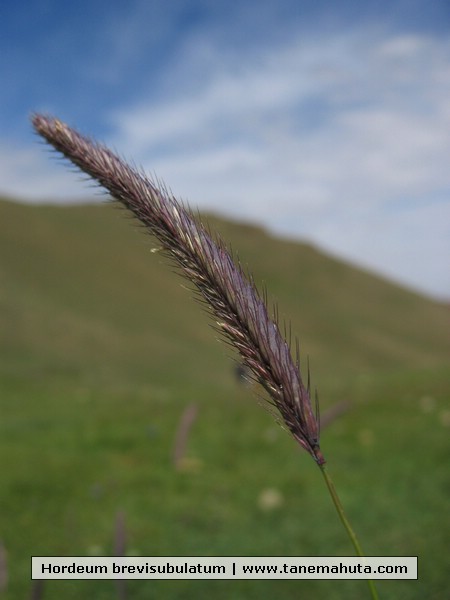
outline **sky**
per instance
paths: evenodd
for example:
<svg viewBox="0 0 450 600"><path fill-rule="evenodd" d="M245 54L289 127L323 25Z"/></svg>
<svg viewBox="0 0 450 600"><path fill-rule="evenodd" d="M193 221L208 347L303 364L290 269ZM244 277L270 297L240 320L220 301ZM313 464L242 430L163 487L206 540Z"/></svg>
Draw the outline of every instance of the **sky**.
<svg viewBox="0 0 450 600"><path fill-rule="evenodd" d="M121 155L164 181L177 197L202 210L262 225L274 235L309 242L323 250L439 300L450 301L450 3L446 0L238 0L80 0L68 3L57 0L26 0L2 3L0 10L0 191L2 195L33 203L102 200L101 194L49 153L32 132L28 117L35 111L52 114L112 147Z"/></svg>

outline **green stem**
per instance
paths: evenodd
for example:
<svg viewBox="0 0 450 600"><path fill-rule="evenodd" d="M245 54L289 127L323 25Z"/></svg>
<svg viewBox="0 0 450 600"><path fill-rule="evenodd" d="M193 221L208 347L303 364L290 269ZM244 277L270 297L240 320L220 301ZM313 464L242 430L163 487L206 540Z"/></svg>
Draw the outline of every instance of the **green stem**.
<svg viewBox="0 0 450 600"><path fill-rule="evenodd" d="M340 519L347 533L358 556L363 557L365 556L362 550L359 542L344 512L344 510L332 480L331 479L325 464L318 464L321 470L331 497ZM373 600L378 600L379 598L373 580L368 579L367 581L371 594Z"/></svg>

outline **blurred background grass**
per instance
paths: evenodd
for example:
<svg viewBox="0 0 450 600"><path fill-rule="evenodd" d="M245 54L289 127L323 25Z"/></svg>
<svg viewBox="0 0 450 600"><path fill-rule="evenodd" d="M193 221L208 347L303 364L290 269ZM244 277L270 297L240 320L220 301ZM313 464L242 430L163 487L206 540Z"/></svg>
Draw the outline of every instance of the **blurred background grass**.
<svg viewBox="0 0 450 600"><path fill-rule="evenodd" d="M125 514L128 553L139 555L344 555L353 554L313 460L259 407L253 391L238 383L229 347L217 343L210 321L163 258L149 252L158 244L137 229L122 211L110 206L30 206L0 201L0 453L2 465L0 535L6 550L9 580L3 597L13 600L30 596L30 555L112 555L117 512ZM309 356L313 385L318 388L322 411L340 402L349 400L353 407L323 430L322 447L345 508L368 555L419 555L419 581L379 581L381 598L448 598L448 541L450 537L448 498L450 493L449 452L450 407L448 307L336 260L307 245L271 237L260 228L208 218L212 228L219 230L278 304L281 319L291 320L293 332L299 336L304 364ZM203 581L127 581L129 599L150 598L295 598L358 599L366 595L364 581ZM114 582L45 582L44 598L115 597ZM190 434L182 469L175 469L172 456L176 431L185 408L195 402L199 411Z"/></svg>

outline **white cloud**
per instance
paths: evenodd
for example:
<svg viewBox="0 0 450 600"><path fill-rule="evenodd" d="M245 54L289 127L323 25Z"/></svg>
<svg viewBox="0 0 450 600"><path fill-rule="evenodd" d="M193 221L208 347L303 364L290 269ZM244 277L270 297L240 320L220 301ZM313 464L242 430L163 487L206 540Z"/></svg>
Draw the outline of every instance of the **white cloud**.
<svg viewBox="0 0 450 600"><path fill-rule="evenodd" d="M357 216L341 214L330 220L324 219L317 227L316 238L320 245L333 253L365 267L372 268L397 281L421 291L443 299L449 297L449 269L448 265L450 230L450 203L437 201L421 205L397 207L388 211L368 210Z"/></svg>
<svg viewBox="0 0 450 600"><path fill-rule="evenodd" d="M205 85L185 97L173 97L155 105L141 100L137 106L123 107L112 116L116 127L115 145L167 180L176 193L201 206L235 216L260 221L280 233L303 236L316 241L341 254L434 293L450 296L450 274L446 272L444 248L450 253L450 240L435 220L448 204L435 206L433 197L449 195L450 113L448 102L450 95L449 42L420 36L390 36L362 32L330 39L297 39L280 48L267 48L263 55L234 65L233 70L217 56L215 73L205 73ZM401 212L392 211L399 203L406 208ZM413 258L417 268L409 267Z"/></svg>
<svg viewBox="0 0 450 600"><path fill-rule="evenodd" d="M63 169L56 159L56 155L45 151L43 145L32 148L10 144L0 143L0 194L14 197L18 199L25 199L31 203L48 202L58 202L92 197L94 193L92 187L79 183L85 178L81 175L67 169L67 164Z"/></svg>

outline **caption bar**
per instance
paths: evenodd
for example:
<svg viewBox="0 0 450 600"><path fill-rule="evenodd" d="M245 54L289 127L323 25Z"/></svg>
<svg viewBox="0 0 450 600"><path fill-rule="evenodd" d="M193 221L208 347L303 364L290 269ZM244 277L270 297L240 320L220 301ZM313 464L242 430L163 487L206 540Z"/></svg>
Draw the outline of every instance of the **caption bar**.
<svg viewBox="0 0 450 600"><path fill-rule="evenodd" d="M32 557L32 579L171 579L405 579L417 579L417 557L318 557L133 557L48 557Z"/></svg>

